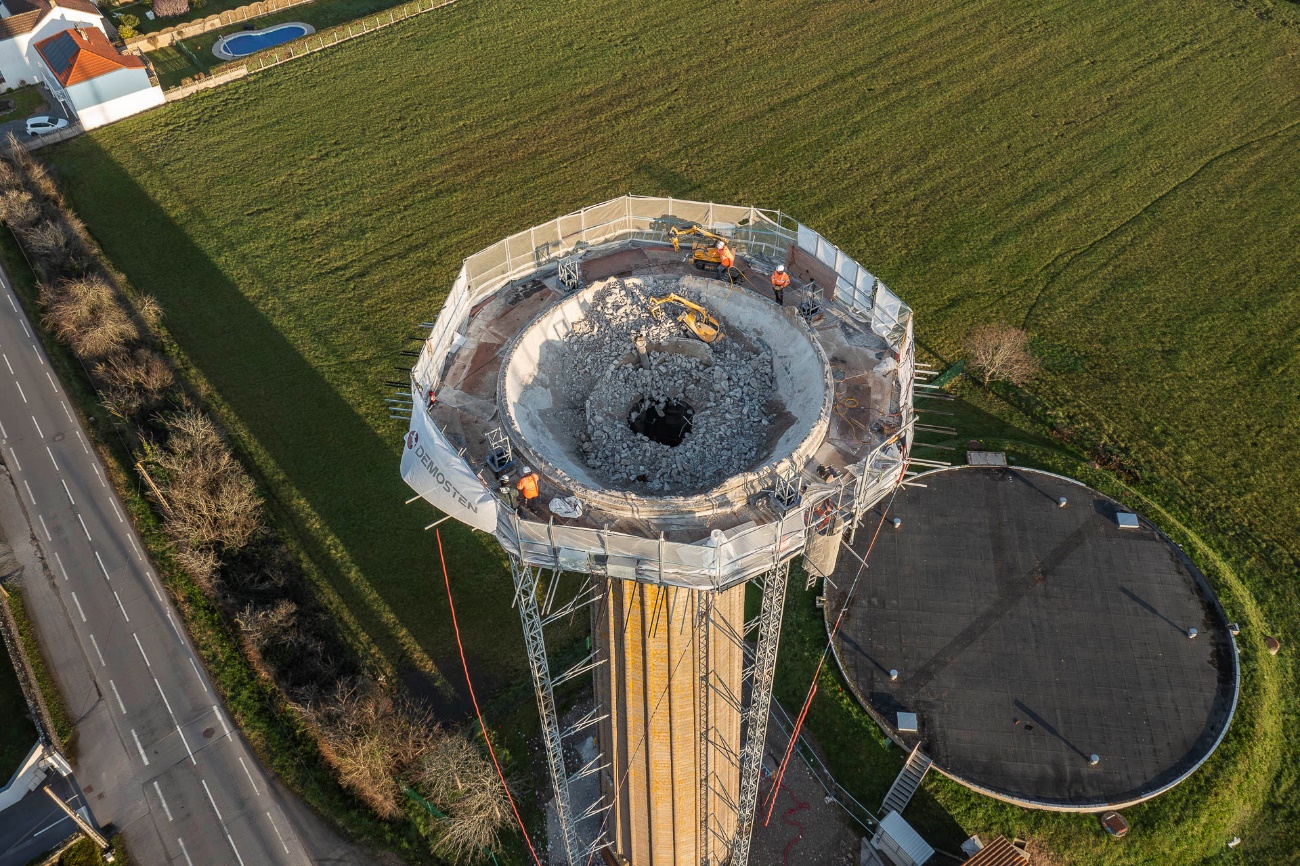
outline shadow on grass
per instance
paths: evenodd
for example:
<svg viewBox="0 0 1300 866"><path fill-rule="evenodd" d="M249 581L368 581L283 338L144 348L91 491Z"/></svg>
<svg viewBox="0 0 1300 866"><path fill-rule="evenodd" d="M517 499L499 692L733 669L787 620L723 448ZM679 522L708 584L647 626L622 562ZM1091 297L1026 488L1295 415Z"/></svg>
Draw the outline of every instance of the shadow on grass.
<svg viewBox="0 0 1300 866"><path fill-rule="evenodd" d="M392 441L385 441L145 191L90 138L77 142L116 193L117 216L138 227L148 244L124 247L99 237L111 259L143 290L146 284L165 310L165 325L190 364L213 389L224 420L247 431L236 443L260 482L276 521L287 528L403 681L445 718L459 718L469 710L433 537L422 532L430 511L423 503L403 507L410 494L398 472L400 431L394 426ZM520 630L512 624L510 579L495 548L456 524L446 524L442 531L469 663L482 696L526 673ZM376 405L382 398L384 380L405 378L394 367L400 357L394 349L391 362L377 362L365 373L374 379ZM275 279L247 263L262 286L275 286Z"/></svg>

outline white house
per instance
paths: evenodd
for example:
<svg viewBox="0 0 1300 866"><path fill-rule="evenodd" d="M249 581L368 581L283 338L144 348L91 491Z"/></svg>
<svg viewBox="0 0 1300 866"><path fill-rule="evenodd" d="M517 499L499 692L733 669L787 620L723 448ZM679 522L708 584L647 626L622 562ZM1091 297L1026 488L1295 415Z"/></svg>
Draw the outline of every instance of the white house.
<svg viewBox="0 0 1300 866"><path fill-rule="evenodd" d="M33 48L36 43L61 31L77 27L98 29L104 33L104 19L95 4L89 0L0 0L0 90L32 83L38 80L42 71L40 60Z"/></svg>
<svg viewBox="0 0 1300 866"><path fill-rule="evenodd" d="M69 112L88 130L165 103L162 89L151 81L144 60L136 55L119 53L101 29L87 27L61 31L39 41L34 46L45 68L39 71L39 77Z"/></svg>

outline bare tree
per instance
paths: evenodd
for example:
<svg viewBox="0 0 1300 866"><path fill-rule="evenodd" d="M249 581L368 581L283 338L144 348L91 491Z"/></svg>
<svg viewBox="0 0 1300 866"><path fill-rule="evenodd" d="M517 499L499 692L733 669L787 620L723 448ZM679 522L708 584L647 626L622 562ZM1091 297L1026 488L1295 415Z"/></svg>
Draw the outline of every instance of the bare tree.
<svg viewBox="0 0 1300 866"><path fill-rule="evenodd" d="M164 485L168 509L166 523L169 532L183 550L197 557L197 564L214 563L215 555L241 549L261 526L261 504L253 481L244 471L211 420L200 411L188 410L169 417L165 422L170 434L166 448L155 450L153 459L164 471Z"/></svg>
<svg viewBox="0 0 1300 866"><path fill-rule="evenodd" d="M5 189L0 195L0 220L15 230L24 229L34 224L41 217L41 209L30 192L20 187Z"/></svg>
<svg viewBox="0 0 1300 866"><path fill-rule="evenodd" d="M1029 335L1025 330L999 323L982 326L973 331L965 342L969 365L982 377L986 386L996 379L1009 382L1015 385L1025 385L1037 375L1040 366L1029 348Z"/></svg>
<svg viewBox="0 0 1300 866"><path fill-rule="evenodd" d="M41 290L41 301L46 311L44 319L47 326L83 360L91 361L99 359L121 350L139 337L137 328L119 302L111 285L101 276L90 276L74 280L63 280L52 286L44 285Z"/></svg>
<svg viewBox="0 0 1300 866"><path fill-rule="evenodd" d="M431 747L422 759L414 778L417 789L449 816L449 820L439 826L439 834L432 844L435 853L456 863L469 862L479 857L484 849L497 850L500 843L500 831L509 819L507 795L498 774L479 748L461 736L448 734Z"/></svg>

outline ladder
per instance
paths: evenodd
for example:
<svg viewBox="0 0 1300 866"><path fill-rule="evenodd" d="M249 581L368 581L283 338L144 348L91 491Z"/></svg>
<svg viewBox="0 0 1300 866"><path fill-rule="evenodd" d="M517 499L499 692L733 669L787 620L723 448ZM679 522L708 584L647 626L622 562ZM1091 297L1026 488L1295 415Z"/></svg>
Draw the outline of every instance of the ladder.
<svg viewBox="0 0 1300 866"><path fill-rule="evenodd" d="M886 794L881 810L882 815L894 810L901 814L921 784L932 763L931 759L920 751L919 742L909 755L905 764Z"/></svg>

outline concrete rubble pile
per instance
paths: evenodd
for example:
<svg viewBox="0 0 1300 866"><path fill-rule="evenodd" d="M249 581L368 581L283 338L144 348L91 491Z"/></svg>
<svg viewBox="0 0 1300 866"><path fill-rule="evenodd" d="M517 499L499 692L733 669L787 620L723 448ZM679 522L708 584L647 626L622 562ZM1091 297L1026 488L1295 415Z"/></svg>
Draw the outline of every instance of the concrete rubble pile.
<svg viewBox="0 0 1300 866"><path fill-rule="evenodd" d="M676 310L666 306L661 317L652 314L648 299L682 289L679 280L648 277L610 281L596 292L584 318L574 323L566 342L572 358L581 360L565 371L564 390L574 406L585 408L585 417L575 412L580 448L587 465L612 486L637 492L686 494L700 492L752 465L766 441L773 416L774 377L770 350L758 339L750 349L747 337L728 329L724 310L714 312L722 321L723 338L708 346L694 337L676 319ZM661 414L671 401L687 404L693 412L690 430L676 447L660 443L630 429L629 415L645 401ZM641 363L633 345L637 336L649 343L648 366Z"/></svg>

